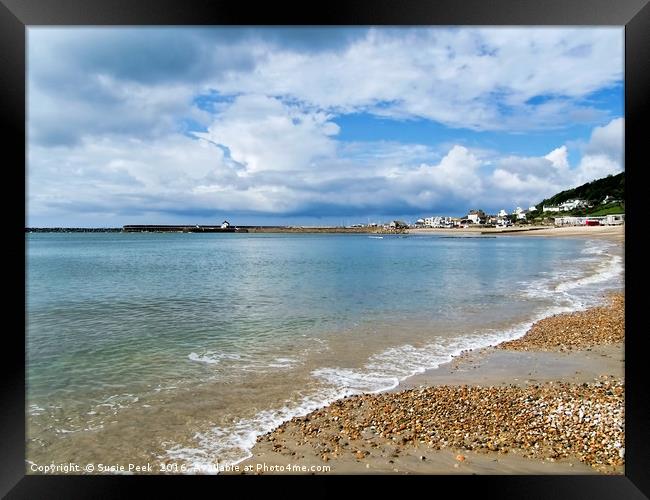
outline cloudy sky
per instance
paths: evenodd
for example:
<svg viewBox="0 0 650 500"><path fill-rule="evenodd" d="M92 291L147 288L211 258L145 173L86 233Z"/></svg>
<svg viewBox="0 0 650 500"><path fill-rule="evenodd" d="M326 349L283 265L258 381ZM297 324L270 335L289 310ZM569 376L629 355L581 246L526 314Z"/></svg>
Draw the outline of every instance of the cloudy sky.
<svg viewBox="0 0 650 500"><path fill-rule="evenodd" d="M141 223L216 223L226 218L235 224L342 224L437 215L463 215L473 207L490 212L533 204L554 193L623 170L624 28L151 28L28 28L28 118L27 225L32 226L117 226Z"/></svg>

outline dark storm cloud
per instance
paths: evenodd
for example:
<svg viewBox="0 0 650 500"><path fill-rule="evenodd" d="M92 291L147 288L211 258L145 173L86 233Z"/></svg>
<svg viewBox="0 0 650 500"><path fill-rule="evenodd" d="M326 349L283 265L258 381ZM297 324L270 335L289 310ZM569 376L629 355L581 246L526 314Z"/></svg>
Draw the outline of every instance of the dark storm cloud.
<svg viewBox="0 0 650 500"><path fill-rule="evenodd" d="M120 79L148 84L156 84L172 82L196 82L216 73L231 70L249 70L255 65L252 55L246 51L232 50L232 46L242 40L242 35L227 37L221 32L213 37L201 37L194 29L174 28L140 28L33 28L29 30L30 72L37 80L49 85L56 85L75 76L81 77L96 74L105 74Z"/></svg>

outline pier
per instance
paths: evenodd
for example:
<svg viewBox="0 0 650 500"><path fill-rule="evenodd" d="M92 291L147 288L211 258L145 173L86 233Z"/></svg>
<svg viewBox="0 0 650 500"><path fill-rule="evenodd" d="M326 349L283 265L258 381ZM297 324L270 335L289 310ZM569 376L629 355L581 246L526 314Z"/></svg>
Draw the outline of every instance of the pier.
<svg viewBox="0 0 650 500"><path fill-rule="evenodd" d="M123 232L170 232L193 233L224 233L247 232L249 231L247 229L228 226L230 227L223 227L219 225L139 225L125 225L122 229Z"/></svg>

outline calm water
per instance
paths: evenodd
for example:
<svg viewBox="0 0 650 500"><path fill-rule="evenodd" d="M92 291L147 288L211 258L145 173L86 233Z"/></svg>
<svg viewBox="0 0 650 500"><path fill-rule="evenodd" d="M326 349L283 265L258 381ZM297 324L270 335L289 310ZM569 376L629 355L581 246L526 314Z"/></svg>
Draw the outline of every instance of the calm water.
<svg viewBox="0 0 650 500"><path fill-rule="evenodd" d="M532 321L547 314L583 308L598 302L606 290L623 286L621 246L601 241L515 237L384 236L383 240L362 235L254 234L81 234L27 234L27 300L28 460L38 463L75 462L129 463L166 460L203 466L245 459L257 436L293 415L302 414L346 394L385 390L414 373L437 366L462 349L486 345L522 335Z"/></svg>

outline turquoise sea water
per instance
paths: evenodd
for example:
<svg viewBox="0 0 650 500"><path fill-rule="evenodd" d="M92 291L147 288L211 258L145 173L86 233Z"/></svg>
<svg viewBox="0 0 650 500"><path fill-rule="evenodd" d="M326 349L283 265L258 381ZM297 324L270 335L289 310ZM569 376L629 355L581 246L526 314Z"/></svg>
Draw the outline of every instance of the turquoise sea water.
<svg viewBox="0 0 650 500"><path fill-rule="evenodd" d="M620 244L565 238L504 237L451 237L436 235L385 236L382 240L365 235L267 234L196 234L48 233L27 235L26 305L27 333L28 460L35 462L173 460L199 467L214 463L233 463L246 457L258 434L269 430L282 421L348 394L384 390L415 373L435 367L463 349L483 346L522 335L531 322L547 314L583 308L598 302L607 290L623 286L623 264Z"/></svg>

